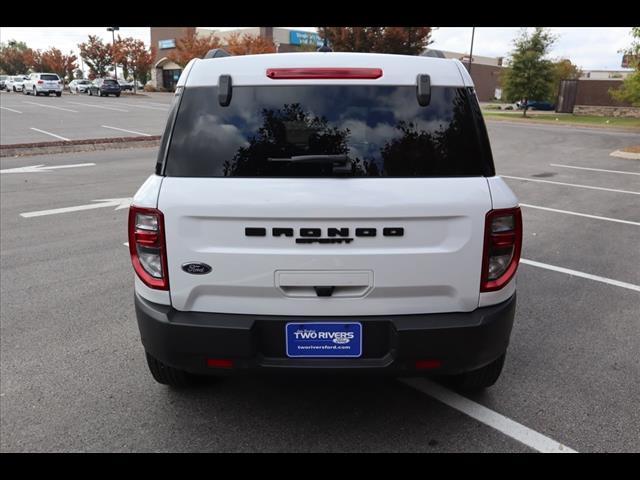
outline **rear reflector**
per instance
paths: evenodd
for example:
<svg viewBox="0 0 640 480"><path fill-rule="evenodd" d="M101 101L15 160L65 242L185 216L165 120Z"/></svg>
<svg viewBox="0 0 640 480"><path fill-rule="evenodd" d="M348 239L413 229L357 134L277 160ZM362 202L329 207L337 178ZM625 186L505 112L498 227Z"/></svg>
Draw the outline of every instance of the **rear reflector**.
<svg viewBox="0 0 640 480"><path fill-rule="evenodd" d="M416 369L424 370L427 369L433 369L440 368L441 366L441 360L430 359L428 360L420 360L416 361L415 366Z"/></svg>
<svg viewBox="0 0 640 480"><path fill-rule="evenodd" d="M233 361L229 359L207 359L207 366L211 368L232 368L233 366Z"/></svg>
<svg viewBox="0 0 640 480"><path fill-rule="evenodd" d="M380 78L383 74L382 69L378 68L269 68L266 73L267 77L274 79L375 79Z"/></svg>

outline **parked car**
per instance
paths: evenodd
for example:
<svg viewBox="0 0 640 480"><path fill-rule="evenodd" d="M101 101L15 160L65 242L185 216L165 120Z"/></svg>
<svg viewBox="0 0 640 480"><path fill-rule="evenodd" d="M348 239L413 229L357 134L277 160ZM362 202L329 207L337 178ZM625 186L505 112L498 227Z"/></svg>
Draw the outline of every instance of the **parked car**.
<svg viewBox="0 0 640 480"><path fill-rule="evenodd" d="M63 82L57 74L53 73L32 73L25 79L23 87L23 94L32 94L36 96L43 94L47 96L54 93L58 97L62 96Z"/></svg>
<svg viewBox="0 0 640 480"><path fill-rule="evenodd" d="M122 91L133 91L133 82L122 81L118 81Z"/></svg>
<svg viewBox="0 0 640 480"><path fill-rule="evenodd" d="M27 77L26 75L20 75L16 76L9 76L6 82L6 87L7 91L19 92L23 91L24 82Z"/></svg>
<svg viewBox="0 0 640 480"><path fill-rule="evenodd" d="M8 81L9 77L10 76L4 75L0 75L0 90L5 90L6 88L6 82Z"/></svg>
<svg viewBox="0 0 640 480"><path fill-rule="evenodd" d="M119 84L115 79L98 79L88 86L88 94L92 96L95 95L103 96L114 95L119 98L121 92L121 88Z"/></svg>
<svg viewBox="0 0 640 480"><path fill-rule="evenodd" d="M517 198L495 170L489 140L471 77L461 61L417 56L346 53L287 53L192 60L179 78L155 170L135 194L129 212L129 249L134 272L135 311L149 370L158 383L184 387L199 375L220 375L244 372L348 372L389 373L401 376L430 374L447 375L461 389L482 389L495 383L502 369L516 310L516 278L522 242L522 220Z"/></svg>
<svg viewBox="0 0 640 480"><path fill-rule="evenodd" d="M69 83L69 89L71 93L85 93L91 84L91 81L86 79L75 79Z"/></svg>
<svg viewBox="0 0 640 480"><path fill-rule="evenodd" d="M555 105L547 101L528 100L527 105L528 109L534 110L549 111L555 110ZM523 110L525 103L521 101L516 103L517 108Z"/></svg>

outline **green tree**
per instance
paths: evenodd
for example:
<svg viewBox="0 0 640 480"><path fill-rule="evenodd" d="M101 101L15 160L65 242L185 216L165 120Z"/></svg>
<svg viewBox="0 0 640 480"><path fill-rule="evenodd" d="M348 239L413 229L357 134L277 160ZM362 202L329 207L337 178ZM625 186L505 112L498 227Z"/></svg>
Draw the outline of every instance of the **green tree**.
<svg viewBox="0 0 640 480"><path fill-rule="evenodd" d="M640 106L640 27L633 27L631 33L634 39L630 47L620 52L631 57L631 67L635 68L635 72L628 76L623 83L618 89L611 89L609 92L613 99L622 102L627 102L634 106Z"/></svg>
<svg viewBox="0 0 640 480"><path fill-rule="evenodd" d="M321 38L326 39L333 50L339 52L363 52L418 55L432 42L430 39L432 31L432 27L319 27L318 31Z"/></svg>
<svg viewBox="0 0 640 480"><path fill-rule="evenodd" d="M0 70L3 74L12 75L26 74L30 66L30 62L32 55L31 49L29 49L25 43L14 40L10 40L6 43L0 43Z"/></svg>
<svg viewBox="0 0 640 480"><path fill-rule="evenodd" d="M509 101L523 100L524 104L523 115L527 116L527 100L541 100L550 98L553 92L554 66L552 62L545 58L556 39L549 31L541 27L536 27L532 35L524 28L514 42L514 49L511 53L510 63L504 72L502 77L503 93Z"/></svg>

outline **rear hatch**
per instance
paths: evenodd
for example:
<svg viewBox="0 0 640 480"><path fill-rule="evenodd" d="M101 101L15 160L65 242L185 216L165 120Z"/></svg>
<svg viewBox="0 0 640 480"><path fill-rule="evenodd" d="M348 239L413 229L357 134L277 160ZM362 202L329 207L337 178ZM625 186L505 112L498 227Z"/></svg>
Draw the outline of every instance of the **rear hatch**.
<svg viewBox="0 0 640 480"><path fill-rule="evenodd" d="M187 87L180 93L175 124L166 154L159 167L164 176L157 207L164 213L171 302L177 310L247 314L333 316L401 314L470 311L478 307L485 213L492 208L486 176L494 171L472 90L464 87L431 86L430 104L421 107L416 98L416 86L368 85L362 81L357 84L234 86L228 107L215 86ZM208 274L189 273L188 263L205 263L212 268Z"/></svg>

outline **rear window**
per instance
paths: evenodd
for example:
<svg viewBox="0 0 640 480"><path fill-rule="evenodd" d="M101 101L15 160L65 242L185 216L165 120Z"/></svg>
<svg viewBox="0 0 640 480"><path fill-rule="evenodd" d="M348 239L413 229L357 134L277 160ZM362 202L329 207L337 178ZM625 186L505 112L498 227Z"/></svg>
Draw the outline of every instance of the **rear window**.
<svg viewBox="0 0 640 480"><path fill-rule="evenodd" d="M56 75L54 74L44 74L40 75L40 77L41 80L54 81L58 81L59 79L60 78Z"/></svg>
<svg viewBox="0 0 640 480"><path fill-rule="evenodd" d="M118 85L118 84L115 80L111 79L107 79L103 81L104 84L111 85Z"/></svg>
<svg viewBox="0 0 640 480"><path fill-rule="evenodd" d="M464 88L433 86L429 105L423 108L418 104L415 86L372 86L368 85L240 86L233 88L231 103L226 107L219 106L217 86L184 88L166 158L165 174L170 176L193 177L436 177L493 175L493 164L482 120L474 107L477 103L470 90Z"/></svg>

